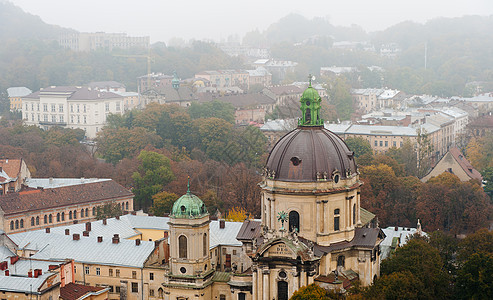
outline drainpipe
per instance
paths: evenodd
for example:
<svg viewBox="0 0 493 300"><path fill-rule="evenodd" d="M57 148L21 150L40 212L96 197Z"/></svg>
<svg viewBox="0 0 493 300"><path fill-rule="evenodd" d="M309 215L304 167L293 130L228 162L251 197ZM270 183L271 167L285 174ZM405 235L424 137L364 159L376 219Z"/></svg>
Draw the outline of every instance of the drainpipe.
<svg viewBox="0 0 493 300"><path fill-rule="evenodd" d="M141 269L141 299L144 300L144 285L143 276L144 278L143 273L143 266Z"/></svg>

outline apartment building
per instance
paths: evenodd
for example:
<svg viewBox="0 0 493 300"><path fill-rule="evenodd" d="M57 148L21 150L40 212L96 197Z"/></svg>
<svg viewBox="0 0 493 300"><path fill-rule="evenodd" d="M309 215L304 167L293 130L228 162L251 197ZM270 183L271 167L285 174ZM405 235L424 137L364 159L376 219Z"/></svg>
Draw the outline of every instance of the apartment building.
<svg viewBox="0 0 493 300"><path fill-rule="evenodd" d="M124 110L124 97L115 93L102 91L88 87L72 86L52 86L41 90L24 97L23 98L23 118L26 125L34 125L42 128L46 130L54 126L59 126L67 128L84 130L87 138L93 139L105 124L109 114L123 114Z"/></svg>
<svg viewBox="0 0 493 300"><path fill-rule="evenodd" d="M68 48L74 51L89 51L102 50L111 51L114 49L126 49L137 48L148 49L150 46L150 36L138 37L133 37L129 36L125 33L107 33L103 32L89 33L77 32L79 33L73 33L61 35L58 40L59 44L64 48Z"/></svg>

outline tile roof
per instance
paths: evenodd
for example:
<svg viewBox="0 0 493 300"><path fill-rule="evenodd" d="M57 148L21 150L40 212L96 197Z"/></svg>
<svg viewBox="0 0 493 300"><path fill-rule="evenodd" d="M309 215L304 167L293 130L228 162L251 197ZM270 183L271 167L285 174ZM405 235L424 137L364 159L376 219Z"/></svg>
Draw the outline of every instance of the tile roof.
<svg viewBox="0 0 493 300"><path fill-rule="evenodd" d="M322 246L314 243L314 254L319 257L325 254L333 251L356 247L361 248L366 248L370 249L374 248L377 243L379 238L383 240L385 237L384 233L382 232L380 228L363 228L359 227L355 229L355 233L353 238L350 242L345 241L337 243L332 244L329 246ZM308 240L300 238L304 242Z"/></svg>
<svg viewBox="0 0 493 300"><path fill-rule="evenodd" d="M260 233L261 227L261 221L251 220L245 220L242 225L236 237L237 240L252 240L257 237Z"/></svg>
<svg viewBox="0 0 493 300"><path fill-rule="evenodd" d="M54 188L46 189L39 189L32 191L23 191L10 193L0 196L0 206L5 214L12 214L50 208L107 200L113 199L134 197L132 193L119 184L112 180L107 181Z"/></svg>
<svg viewBox="0 0 493 300"><path fill-rule="evenodd" d="M290 94L300 94L304 91L298 87L294 85L281 85L279 86L275 86L267 88L269 90L273 93L277 95Z"/></svg>
<svg viewBox="0 0 493 300"><path fill-rule="evenodd" d="M361 207L360 208L360 218L361 222L363 225L364 226L369 223L374 219L376 215Z"/></svg>
<svg viewBox="0 0 493 300"><path fill-rule="evenodd" d="M104 292L105 288L101 287L96 287L84 285L77 284L73 283L69 283L60 289L60 299L67 300L85 299L87 297L82 297L88 294L92 295L97 294Z"/></svg>
<svg viewBox="0 0 493 300"><path fill-rule="evenodd" d="M241 107L245 107L261 105L271 105L275 104L275 100L265 95L260 93L254 94L245 94L231 95L217 98L217 100L224 102L230 103L237 108Z"/></svg>
<svg viewBox="0 0 493 300"><path fill-rule="evenodd" d="M14 178L18 177L19 174L21 170L22 160L23 159L0 159L0 167L9 177Z"/></svg>
<svg viewBox="0 0 493 300"><path fill-rule="evenodd" d="M471 164L460 151L458 148L454 147L449 150L449 151L454 158L468 176L474 179L476 179L482 181L482 176Z"/></svg>

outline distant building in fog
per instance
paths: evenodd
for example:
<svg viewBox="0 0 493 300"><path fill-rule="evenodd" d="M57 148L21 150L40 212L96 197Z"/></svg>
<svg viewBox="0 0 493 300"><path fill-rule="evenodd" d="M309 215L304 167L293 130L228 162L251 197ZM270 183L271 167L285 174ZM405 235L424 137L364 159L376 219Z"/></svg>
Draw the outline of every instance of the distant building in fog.
<svg viewBox="0 0 493 300"><path fill-rule="evenodd" d="M120 49L141 48L148 49L150 46L150 36L138 37L131 37L124 33L107 33L103 32L89 33L80 33L73 33L61 35L58 41L61 46L76 51L84 51L105 50L110 51L114 49Z"/></svg>

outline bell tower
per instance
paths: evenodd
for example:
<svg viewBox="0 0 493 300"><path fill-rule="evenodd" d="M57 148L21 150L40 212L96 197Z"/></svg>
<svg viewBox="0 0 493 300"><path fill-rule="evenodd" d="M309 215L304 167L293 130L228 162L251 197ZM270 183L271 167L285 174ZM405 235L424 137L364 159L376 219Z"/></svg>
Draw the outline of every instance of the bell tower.
<svg viewBox="0 0 493 300"><path fill-rule="evenodd" d="M200 277L212 270L211 268L209 254L209 214L202 200L190 192L190 183L188 183L188 188L186 194L182 196L174 203L170 217L169 225L170 227L170 273L174 276L195 276Z"/></svg>
<svg viewBox="0 0 493 300"><path fill-rule="evenodd" d="M311 86L312 75L309 75L309 84L308 88L304 91L300 100L301 104L302 116L299 120L298 126L323 126L323 121L320 116L321 102L321 98L316 90Z"/></svg>

